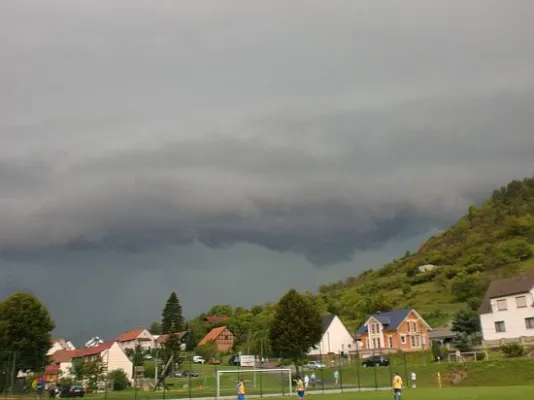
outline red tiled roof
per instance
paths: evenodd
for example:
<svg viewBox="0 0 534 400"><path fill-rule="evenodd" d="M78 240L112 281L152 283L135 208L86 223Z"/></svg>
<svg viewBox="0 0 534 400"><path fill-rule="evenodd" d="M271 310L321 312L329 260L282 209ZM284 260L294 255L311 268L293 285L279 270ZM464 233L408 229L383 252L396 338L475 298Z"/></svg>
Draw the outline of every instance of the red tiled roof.
<svg viewBox="0 0 534 400"><path fill-rule="evenodd" d="M133 330L129 331L123 333L117 337L116 341L120 343L121 342L126 342L135 340L146 329L143 328Z"/></svg>
<svg viewBox="0 0 534 400"><path fill-rule="evenodd" d="M86 357L99 354L106 350L108 350L115 343L111 341L107 341L109 342L104 342L104 343L94 347L82 348L83 349L74 350L75 354L72 358L77 358Z"/></svg>
<svg viewBox="0 0 534 400"><path fill-rule="evenodd" d="M161 335L156 339L156 343L161 344L165 343L169 335L170 334L164 334L166 335ZM184 337L187 332L188 331L181 331L183 332L178 332L173 335L177 335L181 340Z"/></svg>
<svg viewBox="0 0 534 400"><path fill-rule="evenodd" d="M47 365L45 368L45 375L58 375L59 371L59 366L57 365Z"/></svg>
<svg viewBox="0 0 534 400"><path fill-rule="evenodd" d="M206 316L204 320L210 323L220 323L227 322L229 318L226 316Z"/></svg>
<svg viewBox="0 0 534 400"><path fill-rule="evenodd" d="M76 350L58 350L51 355L51 358L53 362L58 364L64 362L68 361L75 357L76 355Z"/></svg>
<svg viewBox="0 0 534 400"><path fill-rule="evenodd" d="M211 341L215 341L223 332L223 331L227 329L227 327L225 326L220 326L222 327L217 327L212 329L199 343L198 346L201 346L206 344Z"/></svg>

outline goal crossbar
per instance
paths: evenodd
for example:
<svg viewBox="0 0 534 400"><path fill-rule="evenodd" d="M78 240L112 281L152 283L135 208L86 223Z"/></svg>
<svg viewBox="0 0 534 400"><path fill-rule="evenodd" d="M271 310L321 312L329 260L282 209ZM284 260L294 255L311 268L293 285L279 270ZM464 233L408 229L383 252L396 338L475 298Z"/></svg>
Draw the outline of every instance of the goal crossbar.
<svg viewBox="0 0 534 400"><path fill-rule="evenodd" d="M216 395L216 399L220 399L220 378L222 374L229 373L237 374L264 373L272 373L276 372L283 373L287 373L288 377L289 393L292 393L292 370L288 368L271 368L255 369L246 369L218 370L216 373L216 382L217 388Z"/></svg>

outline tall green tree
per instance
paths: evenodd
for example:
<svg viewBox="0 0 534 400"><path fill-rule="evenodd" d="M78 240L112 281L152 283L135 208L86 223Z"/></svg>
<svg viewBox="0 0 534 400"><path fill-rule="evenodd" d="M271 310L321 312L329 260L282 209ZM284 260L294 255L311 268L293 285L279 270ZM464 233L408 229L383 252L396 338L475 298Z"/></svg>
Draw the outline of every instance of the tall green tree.
<svg viewBox="0 0 534 400"><path fill-rule="evenodd" d="M312 303L294 289L290 289L280 300L276 308L275 314L270 327L270 336L272 349L274 353L286 358L291 359L295 364L298 374L298 365L303 356L320 342L322 335L322 319L319 311L315 309Z"/></svg>
<svg viewBox="0 0 534 400"><path fill-rule="evenodd" d="M24 292L17 292L0 303L0 338L3 343L4 352L16 355L17 364L17 368L23 368L38 371L48 363L46 354L49 349L51 337L51 332L55 326L48 311L44 305L32 294Z"/></svg>
<svg viewBox="0 0 534 400"><path fill-rule="evenodd" d="M179 300L175 292L172 292L169 297L162 312L161 331L162 334L166 334L178 332L182 331L184 327L184 320L182 312L182 308Z"/></svg>
<svg viewBox="0 0 534 400"><path fill-rule="evenodd" d="M153 335L161 335L161 331L162 331L160 322L155 321L153 322L152 322L148 330Z"/></svg>
<svg viewBox="0 0 534 400"><path fill-rule="evenodd" d="M455 314L453 322L452 331L458 333L463 333L469 336L471 336L479 332L480 332L480 321L478 313L477 313L471 309L465 309L459 311Z"/></svg>

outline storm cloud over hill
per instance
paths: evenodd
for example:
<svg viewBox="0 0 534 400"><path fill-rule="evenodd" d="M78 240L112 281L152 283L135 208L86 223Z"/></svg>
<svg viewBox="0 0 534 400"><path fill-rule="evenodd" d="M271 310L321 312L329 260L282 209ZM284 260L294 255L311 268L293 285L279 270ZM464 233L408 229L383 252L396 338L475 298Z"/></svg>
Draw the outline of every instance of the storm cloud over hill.
<svg viewBox="0 0 534 400"><path fill-rule="evenodd" d="M364 2L319 0L256 4L246 1L194 1L137 3L132 1L74 3L66 1L34 2L17 1L3 5L0 22L0 269L9 278L2 289L5 294L20 287L38 291L59 310L59 296L46 288L49 277L64 274L98 284L95 277L105 274L113 310L93 323L105 326L132 296L119 289L127 279L130 290L147 285L164 293L115 326L138 324L156 313L167 289L182 285L187 297L187 282L198 282L201 269L215 282L224 274L239 275L252 290L228 298L235 279L218 292L204 280L200 283L213 297L194 302L197 311L210 302L238 301L249 304L275 298L283 291L275 279L280 269L293 271L301 288L311 288L326 277L336 279L378 265L408 248L414 249L426 235L446 226L499 185L534 173L534 78L534 56L530 50L534 8L525 2L451 1ZM269 293L258 297L250 282L270 278ZM88 309L90 294L78 291L80 309ZM60 314L73 315L74 311L62 308Z"/></svg>

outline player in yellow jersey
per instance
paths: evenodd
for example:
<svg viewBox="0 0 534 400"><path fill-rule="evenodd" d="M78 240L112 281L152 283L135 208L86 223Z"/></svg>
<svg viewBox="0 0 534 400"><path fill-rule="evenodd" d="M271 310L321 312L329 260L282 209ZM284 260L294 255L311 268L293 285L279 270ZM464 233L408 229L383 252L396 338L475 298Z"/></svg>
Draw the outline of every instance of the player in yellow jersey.
<svg viewBox="0 0 534 400"><path fill-rule="evenodd" d="M240 379L237 386L237 400L245 400L245 387L243 379Z"/></svg>
<svg viewBox="0 0 534 400"><path fill-rule="evenodd" d="M304 400L305 390L304 382L300 376L298 376L297 379L297 394L300 400Z"/></svg>
<svg viewBox="0 0 534 400"><path fill-rule="evenodd" d="M394 393L394 400L401 400L401 398L403 383L402 379L398 373L395 373L392 384Z"/></svg>

